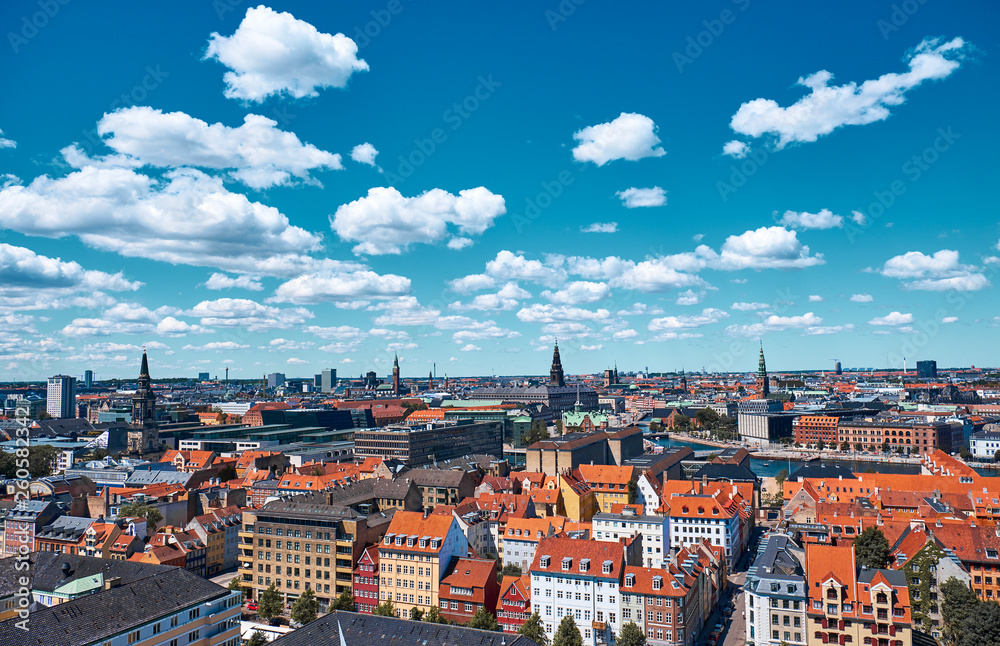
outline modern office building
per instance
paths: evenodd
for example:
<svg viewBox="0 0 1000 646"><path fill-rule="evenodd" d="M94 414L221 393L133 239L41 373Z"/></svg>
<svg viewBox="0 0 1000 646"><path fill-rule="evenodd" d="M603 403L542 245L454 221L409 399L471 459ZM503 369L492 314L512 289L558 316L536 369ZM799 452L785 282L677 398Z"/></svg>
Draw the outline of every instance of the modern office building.
<svg viewBox="0 0 1000 646"><path fill-rule="evenodd" d="M478 453L502 457L502 437L503 425L499 422L465 423L460 420L455 422L447 421L432 422L418 426L392 425L380 428L358 430L354 432L355 456L360 460L369 457L393 458L413 467Z"/></svg>
<svg viewBox="0 0 1000 646"><path fill-rule="evenodd" d="M320 382L319 387L322 393L331 393L336 389L337 381L337 369L322 369L320 376Z"/></svg>
<svg viewBox="0 0 1000 646"><path fill-rule="evenodd" d="M93 386L94 380L94 374L92 370L86 370L84 374L84 386L89 389Z"/></svg>
<svg viewBox="0 0 1000 646"><path fill-rule="evenodd" d="M76 418L76 378L65 375L56 375L48 379L46 405L46 411L51 418Z"/></svg>
<svg viewBox="0 0 1000 646"><path fill-rule="evenodd" d="M937 379L937 365L935 360L917 361L917 377L920 379Z"/></svg>
<svg viewBox="0 0 1000 646"><path fill-rule="evenodd" d="M281 373L270 373L266 375L266 384L267 388L276 388L284 385L286 381L285 374Z"/></svg>
<svg viewBox="0 0 1000 646"><path fill-rule="evenodd" d="M210 373L208 372L200 372L198 375L198 380L201 381L206 381L210 380Z"/></svg>

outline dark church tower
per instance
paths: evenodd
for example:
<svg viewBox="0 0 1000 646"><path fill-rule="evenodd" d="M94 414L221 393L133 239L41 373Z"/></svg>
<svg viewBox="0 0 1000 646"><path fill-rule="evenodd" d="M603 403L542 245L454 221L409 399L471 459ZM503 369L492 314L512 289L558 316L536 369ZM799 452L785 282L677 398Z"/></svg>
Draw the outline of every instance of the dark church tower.
<svg viewBox="0 0 1000 646"><path fill-rule="evenodd" d="M147 356L145 350L143 352L137 389L132 398L132 415L131 428L128 434L129 451L140 453L155 449L158 443L157 424L155 418L155 410L156 396L151 387L151 379L149 373Z"/></svg>
<svg viewBox="0 0 1000 646"><path fill-rule="evenodd" d="M398 360L398 355L395 355L393 368L392 373L392 389L394 394L399 395L400 393L400 370Z"/></svg>
<svg viewBox="0 0 1000 646"><path fill-rule="evenodd" d="M550 379L549 386L565 386L564 375L559 352L558 344L556 341L554 348L553 359L550 371Z"/></svg>
<svg viewBox="0 0 1000 646"><path fill-rule="evenodd" d="M430 371L429 374L427 390L431 392L434 388L433 371Z"/></svg>
<svg viewBox="0 0 1000 646"><path fill-rule="evenodd" d="M756 386L757 394L760 399L765 399L769 394L769 383L763 350L761 345L758 366L758 371L756 381Z"/></svg>

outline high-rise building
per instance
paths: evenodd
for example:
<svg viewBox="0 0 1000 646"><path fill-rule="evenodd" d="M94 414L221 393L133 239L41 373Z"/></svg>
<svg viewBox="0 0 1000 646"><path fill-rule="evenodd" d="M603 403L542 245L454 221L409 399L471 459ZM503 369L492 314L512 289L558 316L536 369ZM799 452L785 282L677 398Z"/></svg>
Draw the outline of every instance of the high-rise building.
<svg viewBox="0 0 1000 646"><path fill-rule="evenodd" d="M318 385L322 393L331 393L336 389L337 381L337 373L336 369L322 369L320 376L320 382Z"/></svg>
<svg viewBox="0 0 1000 646"><path fill-rule="evenodd" d="M210 380L210 373L208 372L199 372L198 377L199 381L206 381Z"/></svg>
<svg viewBox="0 0 1000 646"><path fill-rule="evenodd" d="M46 412L53 418L76 418L75 400L76 396L76 378L65 375L56 375L48 379Z"/></svg>
<svg viewBox="0 0 1000 646"><path fill-rule="evenodd" d="M761 344L759 356L757 377L756 380L756 388L757 394L760 399L765 399L769 394L769 383L763 350Z"/></svg>
<svg viewBox="0 0 1000 646"><path fill-rule="evenodd" d="M838 375L842 375L843 373L842 366L840 361L836 361L835 364L835 374Z"/></svg>
<svg viewBox="0 0 1000 646"><path fill-rule="evenodd" d="M132 414L131 427L128 433L128 448L130 452L140 453L155 449L159 443L155 411L156 396L151 386L151 379L149 374L147 354L144 350L142 357L140 372L137 388L132 399Z"/></svg>
<svg viewBox="0 0 1000 646"><path fill-rule="evenodd" d="M92 370L86 370L84 374L84 384L87 389L92 388L94 380L93 378L94 374Z"/></svg>
<svg viewBox="0 0 1000 646"><path fill-rule="evenodd" d="M937 379L937 366L935 360L917 361L917 377L923 379Z"/></svg>
<svg viewBox="0 0 1000 646"><path fill-rule="evenodd" d="M394 363L392 373L392 389L394 394L398 395L400 392L400 370L399 366L398 355L396 355L394 359Z"/></svg>
<svg viewBox="0 0 1000 646"><path fill-rule="evenodd" d="M282 373L271 373L266 375L266 382L267 388L276 388L285 384L285 375Z"/></svg>

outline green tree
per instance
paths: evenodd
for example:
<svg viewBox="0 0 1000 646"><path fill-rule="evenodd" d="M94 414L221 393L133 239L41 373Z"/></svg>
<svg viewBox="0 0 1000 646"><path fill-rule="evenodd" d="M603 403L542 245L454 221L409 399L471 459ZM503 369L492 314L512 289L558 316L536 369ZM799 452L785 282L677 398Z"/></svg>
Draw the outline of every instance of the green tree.
<svg viewBox="0 0 1000 646"><path fill-rule="evenodd" d="M555 419L555 431L557 436L563 435L563 428L564 428L562 419Z"/></svg>
<svg viewBox="0 0 1000 646"><path fill-rule="evenodd" d="M267 646L268 642L265 635L260 631L254 631L250 638L247 642L246 646Z"/></svg>
<svg viewBox="0 0 1000 646"><path fill-rule="evenodd" d="M826 447L825 443L821 438L817 443L817 449L821 451L825 449Z"/></svg>
<svg viewBox="0 0 1000 646"><path fill-rule="evenodd" d="M520 566L512 563L508 563L498 570L497 577L498 582L500 582L504 576L513 576L520 577L522 574L522 570Z"/></svg>
<svg viewBox="0 0 1000 646"><path fill-rule="evenodd" d="M630 480L628 483L628 503L633 504L637 502L639 492L638 485L636 480Z"/></svg>
<svg viewBox="0 0 1000 646"><path fill-rule="evenodd" d="M631 621L623 625L617 640L617 646L646 646L646 637L641 628L635 623Z"/></svg>
<svg viewBox="0 0 1000 646"><path fill-rule="evenodd" d="M950 578L939 586L942 594L941 614L945 625L944 634L953 643L958 643L963 635L965 622L979 601L969 586L954 577Z"/></svg>
<svg viewBox="0 0 1000 646"><path fill-rule="evenodd" d="M888 440L883 440L883 442L881 446L881 451L884 453L888 453L889 451L890 446Z"/></svg>
<svg viewBox="0 0 1000 646"><path fill-rule="evenodd" d="M232 465L227 465L220 470L217 477L223 482L227 482L233 480L237 478L237 473L235 469Z"/></svg>
<svg viewBox="0 0 1000 646"><path fill-rule="evenodd" d="M277 591L276 586L272 583L260 596L258 602L258 616L266 622L269 622L276 617L280 615L283 609L283 602L281 593Z"/></svg>
<svg viewBox="0 0 1000 646"><path fill-rule="evenodd" d="M552 646L583 646L582 637L572 615L564 616L557 629L553 639Z"/></svg>
<svg viewBox="0 0 1000 646"><path fill-rule="evenodd" d="M354 612L356 611L356 603L353 594L348 590L344 590L330 606L330 610L338 610Z"/></svg>
<svg viewBox="0 0 1000 646"><path fill-rule="evenodd" d="M970 451L967 447L963 446L959 449L959 455L963 461L970 461L973 457Z"/></svg>
<svg viewBox="0 0 1000 646"><path fill-rule="evenodd" d="M304 625L313 621L317 618L319 610L319 603L312 588L307 588L299 598L295 600L291 607L290 616L292 620L300 625Z"/></svg>
<svg viewBox="0 0 1000 646"><path fill-rule="evenodd" d="M864 444L859 442L854 444L854 447L856 451L863 451L864 449Z"/></svg>
<svg viewBox="0 0 1000 646"><path fill-rule="evenodd" d="M719 427L721 420L718 413L710 408L705 408L700 410L696 413L695 418L698 422L700 426L706 429L711 429Z"/></svg>
<svg viewBox="0 0 1000 646"><path fill-rule="evenodd" d="M429 610L424 614L423 621L426 623L446 624L450 622L440 614L440 609L436 606L431 606Z"/></svg>
<svg viewBox="0 0 1000 646"><path fill-rule="evenodd" d="M409 619L415 621L421 621L424 615L424 611L421 610L415 606L411 608L409 614Z"/></svg>
<svg viewBox="0 0 1000 646"><path fill-rule="evenodd" d="M682 414L678 414L674 416L674 420L672 428L683 430L689 429L691 425L691 421L689 417Z"/></svg>
<svg viewBox="0 0 1000 646"><path fill-rule="evenodd" d="M156 507L143 503L128 503L119 507L118 518L131 517L141 517L146 519L147 523L147 534L152 535L156 527L163 519L162 513Z"/></svg>
<svg viewBox="0 0 1000 646"><path fill-rule="evenodd" d="M887 539L881 530L876 527L869 527L854 539L853 543L856 562L859 567L866 567L876 569L881 569L887 567L889 560L890 549Z"/></svg>
<svg viewBox="0 0 1000 646"><path fill-rule="evenodd" d="M394 617L396 616L395 609L391 600L387 600L381 603L380 603L373 609L372 614L377 616Z"/></svg>
<svg viewBox="0 0 1000 646"><path fill-rule="evenodd" d="M549 640L546 634L538 611L536 609L532 614L518 630L519 634L533 641L541 646L547 646Z"/></svg>
<svg viewBox="0 0 1000 646"><path fill-rule="evenodd" d="M1000 461L1000 449L998 449L994 454L994 461Z"/></svg>
<svg viewBox="0 0 1000 646"><path fill-rule="evenodd" d="M243 599L245 600L248 592L247 588L243 587L241 579L239 576L234 576L230 581L227 588L232 591L241 591L243 594Z"/></svg>
<svg viewBox="0 0 1000 646"><path fill-rule="evenodd" d="M846 452L850 451L850 443L846 440L841 443L840 448L841 451Z"/></svg>
<svg viewBox="0 0 1000 646"><path fill-rule="evenodd" d="M471 628L500 632L501 628L495 616L487 610L484 604L478 608L468 625Z"/></svg>
<svg viewBox="0 0 1000 646"><path fill-rule="evenodd" d="M957 646L995 646L1000 643L1000 605L993 602L985 602L974 605L962 624L962 636Z"/></svg>
<svg viewBox="0 0 1000 646"><path fill-rule="evenodd" d="M783 485L787 479L789 474L787 469L781 469L776 476L776 482L779 488L783 488Z"/></svg>

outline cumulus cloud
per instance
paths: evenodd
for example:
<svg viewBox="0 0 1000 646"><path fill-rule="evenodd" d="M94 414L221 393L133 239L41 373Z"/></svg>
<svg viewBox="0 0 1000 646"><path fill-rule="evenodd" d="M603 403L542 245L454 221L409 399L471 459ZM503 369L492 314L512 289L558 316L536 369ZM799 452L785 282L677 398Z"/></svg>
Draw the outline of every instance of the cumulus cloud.
<svg viewBox="0 0 1000 646"><path fill-rule="evenodd" d="M0 226L29 235L56 238L75 235L90 247L130 257L139 257L177 264L213 267L229 271L269 275L296 273L318 262L301 254L321 249L322 237L290 224L288 218L275 209L227 190L219 179L190 168L167 172L164 180L157 180L129 169L85 167L59 179L42 175L26 186L12 185L0 190Z"/></svg>
<svg viewBox="0 0 1000 646"><path fill-rule="evenodd" d="M795 231L790 231L782 227L763 227L735 236L729 236L723 244L718 260L719 267L730 269L740 269L745 268L760 269L769 268L792 269L809 267L825 263L822 254L810 255L810 248L799 241Z"/></svg>
<svg viewBox="0 0 1000 646"><path fill-rule="evenodd" d="M15 148L17 144L14 140L2 137L4 131L0 130L0 149L5 148Z"/></svg>
<svg viewBox="0 0 1000 646"><path fill-rule="evenodd" d="M484 274L473 274L449 281L449 288L453 291L464 294L494 287L496 282L492 276Z"/></svg>
<svg viewBox="0 0 1000 646"><path fill-rule="evenodd" d="M823 209L817 213L798 212L787 210L777 222L783 226L795 229L820 229L843 228L843 216L833 214L829 209Z"/></svg>
<svg viewBox="0 0 1000 646"><path fill-rule="evenodd" d="M352 74L370 69L365 61L357 58L358 48L354 41L340 33L333 35L320 32L312 25L287 13L279 13L263 6L249 9L233 36L211 35L205 59L215 59L231 70L224 75L226 97L260 102L270 95L287 95L293 98L315 97L318 89L329 87L344 88Z"/></svg>
<svg viewBox="0 0 1000 646"><path fill-rule="evenodd" d="M760 336L772 332L783 331L789 329L804 329L807 334L815 332L824 320L811 312L802 315L788 316L770 315L761 322L748 325L732 325L726 328L726 334L735 337L746 337L750 338Z"/></svg>
<svg viewBox="0 0 1000 646"><path fill-rule="evenodd" d="M453 333L452 340L458 343L462 343L470 341L478 341L490 339L516 338L522 335L518 332L497 326L493 321L485 321L471 329L460 330Z"/></svg>
<svg viewBox="0 0 1000 646"><path fill-rule="evenodd" d="M610 312L606 309L589 310L572 306L535 303L518 311L516 315L519 320L528 323L552 323L568 321L604 321L610 318Z"/></svg>
<svg viewBox="0 0 1000 646"><path fill-rule="evenodd" d="M581 345L579 349L585 352L595 351L599 351L604 348L603 344L597 344L593 345Z"/></svg>
<svg viewBox="0 0 1000 646"><path fill-rule="evenodd" d="M365 142L354 147L351 152L351 158L356 162L374 167L376 166L375 159L378 154L377 150L371 143Z"/></svg>
<svg viewBox="0 0 1000 646"><path fill-rule="evenodd" d="M706 308L700 314L694 315L669 316L652 319L647 326L648 330L654 332L663 331L692 329L719 322L729 316L727 312L714 308Z"/></svg>
<svg viewBox="0 0 1000 646"><path fill-rule="evenodd" d="M280 308L264 305L248 299L221 298L214 300L200 302L184 314L188 316L199 317L201 325L206 327L245 328L250 331L263 331L275 329L285 329L303 325L308 320L314 318L313 313L303 308Z"/></svg>
<svg viewBox="0 0 1000 646"><path fill-rule="evenodd" d="M871 325L876 326L898 326L912 324L914 321L914 316L910 313L901 313L897 311L894 311L889 314L881 317L876 317L867 322Z"/></svg>
<svg viewBox="0 0 1000 646"><path fill-rule="evenodd" d="M615 233L618 229L618 222L608 222L604 223L600 222L596 222L581 228L581 232L586 233Z"/></svg>
<svg viewBox="0 0 1000 646"><path fill-rule="evenodd" d="M811 302L823 302L824 298L820 295L809 295L808 299L810 303Z"/></svg>
<svg viewBox="0 0 1000 646"><path fill-rule="evenodd" d="M959 321L959 318L955 316L946 316L941 319L941 323L950 324L950 323L954 323Z"/></svg>
<svg viewBox="0 0 1000 646"><path fill-rule="evenodd" d="M573 134L574 139L580 142L572 151L575 160L583 162L592 162L599 166L613 160L622 159L633 161L648 157L659 157L666 154L663 148L659 147L660 141L656 134L656 127L652 119L640 114L623 112L619 117L610 122L587 127Z"/></svg>
<svg viewBox="0 0 1000 646"><path fill-rule="evenodd" d="M911 251L887 260L879 271L882 276L904 280L904 288L912 290L937 291L977 291L990 286L990 282L979 268L959 263L959 252L945 249L929 255L916 251Z"/></svg>
<svg viewBox="0 0 1000 646"><path fill-rule="evenodd" d="M490 276L512 280L521 280L549 286L556 286L565 281L567 274L564 269L556 264L527 259L522 255L517 255L507 250L501 250L494 259L487 262L486 267L486 274Z"/></svg>
<svg viewBox="0 0 1000 646"><path fill-rule="evenodd" d="M205 331L201 327L176 318L179 313L175 308L164 306L153 310L135 303L118 303L102 312L100 317L74 319L60 331L63 335L73 337L84 337L107 336L114 334L169 336L183 336L190 333L197 333Z"/></svg>
<svg viewBox="0 0 1000 646"><path fill-rule="evenodd" d="M739 311L752 311L769 308L771 306L767 303L755 302L734 302L730 308Z"/></svg>
<svg viewBox="0 0 1000 646"><path fill-rule="evenodd" d="M478 235L492 227L496 218L507 212L503 197L481 187L460 191L457 196L440 189L433 189L415 197L405 197L392 187L376 187L369 189L367 196L340 206L330 220L331 227L343 240L358 243L353 249L356 254L400 254L412 243L433 243L441 241L449 235L449 225L453 225L462 236Z"/></svg>
<svg viewBox="0 0 1000 646"><path fill-rule="evenodd" d="M615 195L621 199L623 204L627 208L654 207L666 205L667 200L666 195L666 191L660 187L656 186L649 188L641 188L633 187L617 192Z"/></svg>
<svg viewBox="0 0 1000 646"><path fill-rule="evenodd" d="M606 283L583 281L574 281L566 285L563 289L556 291L545 290L540 295L554 303L568 305L576 305L592 303L602 300L610 295L610 288Z"/></svg>
<svg viewBox="0 0 1000 646"><path fill-rule="evenodd" d="M863 82L860 86L853 82L837 86L829 86L834 75L827 71L820 71L799 79L797 83L808 89L809 93L788 107L781 107L775 100L760 98L742 104L731 120L730 126L736 133L755 138L769 136L774 138L774 147L779 150L791 143L812 142L842 126L867 124L887 119L890 115L890 108L904 103L906 93L926 81L945 79L956 70L969 48L961 37L946 42L935 38L926 38L905 56L909 69L902 73L887 73L876 79Z"/></svg>
<svg viewBox="0 0 1000 646"><path fill-rule="evenodd" d="M211 342L201 345L191 345L191 344L183 346L182 350L191 351L196 351L200 352L205 351L229 351L249 348L249 345L239 343L232 341L224 341L220 342Z"/></svg>
<svg viewBox="0 0 1000 646"><path fill-rule="evenodd" d="M219 273L213 273L209 278L204 285L207 289L214 290L220 290L236 288L245 289L251 291L263 291L263 286L258 277L247 275L231 276Z"/></svg>
<svg viewBox="0 0 1000 646"><path fill-rule="evenodd" d="M680 294L676 300L676 305L694 305L700 303L705 295L705 291L696 292L690 289Z"/></svg>
<svg viewBox="0 0 1000 646"><path fill-rule="evenodd" d="M743 159L749 153L749 148L746 143L738 140L731 140L733 141L726 142L723 147L723 154L739 159Z"/></svg>
<svg viewBox="0 0 1000 646"><path fill-rule="evenodd" d="M325 302L345 303L349 305L355 301L369 299L386 299L409 294L411 290L411 282L409 278L393 274L382 275L370 270L356 271L327 271L304 274L282 283L276 290L269 302L283 302L299 304L310 304Z"/></svg>
<svg viewBox="0 0 1000 646"><path fill-rule="evenodd" d="M861 293L854 294L848 299L852 302L861 303L868 303L874 300L872 294Z"/></svg>
<svg viewBox="0 0 1000 646"><path fill-rule="evenodd" d="M234 128L218 123L211 124L181 112L164 113L151 107L139 106L121 109L106 115L98 122L97 130L106 144L118 154L113 162L126 166L151 166L165 168L186 166L230 171L231 177L255 189L291 184L294 179L315 183L309 171L342 169L341 156L302 142L294 133L279 130L276 121L263 116L250 114L245 116L243 125ZM65 156L78 167L92 162L72 147Z"/></svg>
<svg viewBox="0 0 1000 646"><path fill-rule="evenodd" d="M463 346L460 351L464 352L479 351L482 349L480 347L470 343Z"/></svg>
<svg viewBox="0 0 1000 646"><path fill-rule="evenodd" d="M498 292L494 293L477 295L469 303L454 302L449 305L449 309L461 311L466 310L495 311L509 311L519 306L521 300L531 297L531 293L517 285L517 282L508 282Z"/></svg>

